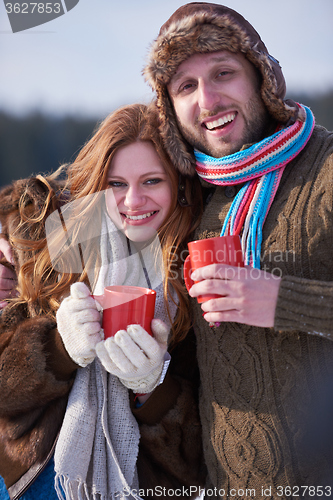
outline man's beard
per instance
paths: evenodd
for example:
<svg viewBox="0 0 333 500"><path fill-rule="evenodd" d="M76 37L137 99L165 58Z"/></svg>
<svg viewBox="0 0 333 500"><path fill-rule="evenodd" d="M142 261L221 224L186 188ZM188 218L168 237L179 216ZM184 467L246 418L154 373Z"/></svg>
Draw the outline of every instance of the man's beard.
<svg viewBox="0 0 333 500"><path fill-rule="evenodd" d="M239 139L231 142L226 141L221 137L220 142L221 146L212 147L205 136L190 130L178 122L178 125L183 136L192 147L214 158L218 158L230 155L239 151L245 145L259 142L265 137L273 133L272 120L260 97L256 96L247 102L245 110L246 114L242 113L244 119L245 127L243 134ZM198 123L208 116L214 116L220 112L228 111L231 108L225 109L219 107L211 113L199 116L197 122L197 131L202 126Z"/></svg>

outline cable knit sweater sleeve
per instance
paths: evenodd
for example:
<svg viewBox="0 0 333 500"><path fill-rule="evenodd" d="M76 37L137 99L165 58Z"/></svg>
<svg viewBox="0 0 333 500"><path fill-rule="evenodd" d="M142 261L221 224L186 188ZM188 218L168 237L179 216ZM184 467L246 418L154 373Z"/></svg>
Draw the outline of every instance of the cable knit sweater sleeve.
<svg viewBox="0 0 333 500"><path fill-rule="evenodd" d="M312 334L316 334L324 336L333 341L333 282L325 282L301 279L295 277L287 276L282 278L279 293L275 316L275 323L274 328L277 330L297 330Z"/></svg>
<svg viewBox="0 0 333 500"><path fill-rule="evenodd" d="M278 223L277 228L281 230L280 236L275 232L274 238L281 241L281 234L286 240L279 246L284 249L285 265L279 292L275 316L275 329L288 331L295 330L311 334L321 335L333 341L333 262L332 258L333 238L333 135L318 127L314 133L314 139L300 161L296 161L283 180L280 197L289 195L283 206L283 212L274 214ZM272 241L273 237L268 236L268 241ZM275 206L280 209L281 205L277 203Z"/></svg>

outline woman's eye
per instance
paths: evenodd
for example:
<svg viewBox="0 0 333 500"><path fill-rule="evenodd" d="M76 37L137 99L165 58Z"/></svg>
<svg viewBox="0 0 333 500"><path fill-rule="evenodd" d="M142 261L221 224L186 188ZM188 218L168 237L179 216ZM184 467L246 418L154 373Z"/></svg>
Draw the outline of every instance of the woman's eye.
<svg viewBox="0 0 333 500"><path fill-rule="evenodd" d="M159 183L163 180L162 179L156 178L152 179L147 179L149 180L145 181L145 184L154 185Z"/></svg>
<svg viewBox="0 0 333 500"><path fill-rule="evenodd" d="M121 187L125 186L125 183L118 181L109 181L108 184L109 187L115 187L113 188Z"/></svg>

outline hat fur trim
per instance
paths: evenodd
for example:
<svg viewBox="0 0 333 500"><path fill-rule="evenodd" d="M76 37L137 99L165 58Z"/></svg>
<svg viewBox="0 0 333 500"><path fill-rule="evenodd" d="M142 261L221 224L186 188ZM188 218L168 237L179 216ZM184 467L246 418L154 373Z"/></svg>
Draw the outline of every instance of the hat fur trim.
<svg viewBox="0 0 333 500"><path fill-rule="evenodd" d="M161 131L169 154L173 162L183 175L194 175L194 157L191 148L185 142L181 135L167 89L168 85L180 64L193 55L226 50L234 53L241 52L259 71L262 76L261 97L271 116L279 122L286 123L291 119L295 120L297 116L297 106L290 105L283 100L286 90L285 82L279 62L269 55L266 47L258 34L254 29L244 18L234 11L220 5L201 3L189 4L178 9L162 28L157 38L152 44L147 64L143 72L146 79L156 93L161 122ZM181 14L192 10L194 13L187 15Z"/></svg>

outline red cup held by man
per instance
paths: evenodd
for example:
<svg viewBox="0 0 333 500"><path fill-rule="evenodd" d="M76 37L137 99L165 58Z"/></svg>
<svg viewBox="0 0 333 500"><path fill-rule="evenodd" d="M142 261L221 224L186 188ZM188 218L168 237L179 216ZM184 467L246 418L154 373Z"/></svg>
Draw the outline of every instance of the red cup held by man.
<svg viewBox="0 0 333 500"><path fill-rule="evenodd" d="M240 236L223 236L193 241L188 243L189 254L184 263L184 280L188 292L195 283L190 277L193 271L202 267L217 263L226 264L232 266L244 267L243 255L241 245ZM201 303L211 299L220 297L216 294L209 294L196 297L199 303Z"/></svg>

